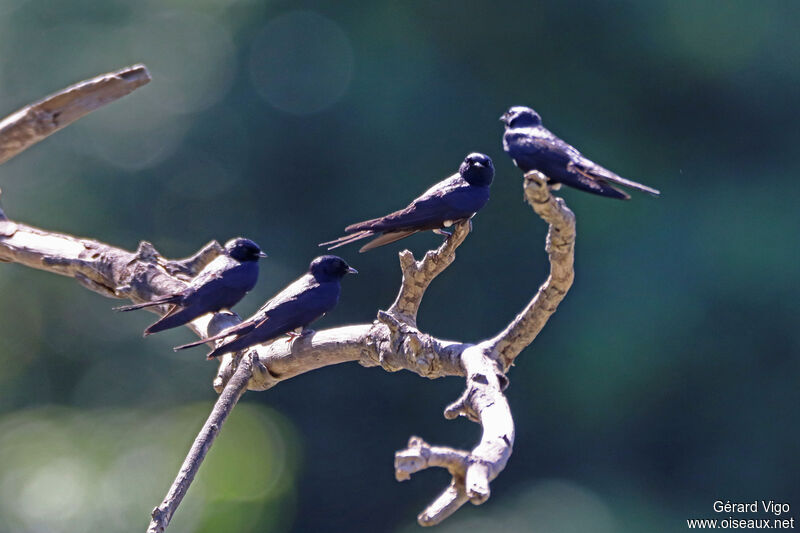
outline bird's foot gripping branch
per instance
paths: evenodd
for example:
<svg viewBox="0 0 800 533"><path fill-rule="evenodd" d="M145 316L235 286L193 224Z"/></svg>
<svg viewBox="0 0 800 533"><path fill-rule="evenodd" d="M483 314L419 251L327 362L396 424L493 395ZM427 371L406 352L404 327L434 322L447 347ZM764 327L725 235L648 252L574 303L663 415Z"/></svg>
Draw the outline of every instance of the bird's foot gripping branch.
<svg viewBox="0 0 800 533"><path fill-rule="evenodd" d="M438 249L427 252L418 262L408 250L399 254L403 279L396 301L371 324L358 324L317 331L286 344L282 339L223 356L213 386L221 394L162 503L154 509L148 531L161 532L167 527L231 410L246 390L266 390L285 380L321 367L351 361L392 371L408 370L425 377L462 376L466 381L465 391L444 413L447 418L465 416L483 427L480 441L471 451L431 445L413 436L406 447L395 454L396 479L407 480L412 474L430 467L448 468L453 480L419 517L421 525L438 524L465 503L481 504L490 496L490 483L505 468L514 444L514 424L504 392L509 383L506 374L519 353L535 339L572 284L576 218L561 200L552 196L545 177L536 171L525 175L524 188L527 201L549 226L546 245L551 273L527 306L498 335L473 344L439 339L420 330L416 324L419 305L429 284L454 261L456 250L469 234L469 221L460 222ZM166 260L147 242L132 253L92 239L78 238L13 222L0 210L0 261L13 262L74 278L82 285L108 297L127 298L137 304L177 292L224 250L214 241L188 259ZM0 162L17 154L70 121L146 83L149 77L143 66L136 66L83 82L28 107L0 122ZM186 326L205 339L241 321L234 313L220 312L195 319ZM156 313L166 313L166 308L153 308Z"/></svg>

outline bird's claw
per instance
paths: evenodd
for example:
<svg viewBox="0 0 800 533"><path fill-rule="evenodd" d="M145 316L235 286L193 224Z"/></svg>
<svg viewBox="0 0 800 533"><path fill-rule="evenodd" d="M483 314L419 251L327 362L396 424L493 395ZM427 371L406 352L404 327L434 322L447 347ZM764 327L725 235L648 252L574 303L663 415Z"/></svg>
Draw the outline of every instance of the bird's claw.
<svg viewBox="0 0 800 533"><path fill-rule="evenodd" d="M449 232L445 230L437 228L432 231L436 234L439 235L446 237L446 238L451 236L452 235L451 232Z"/></svg>
<svg viewBox="0 0 800 533"><path fill-rule="evenodd" d="M291 343L298 338L307 336L314 333L314 330L307 328L298 328L298 330L293 330L285 333L288 337L286 340L287 343Z"/></svg>

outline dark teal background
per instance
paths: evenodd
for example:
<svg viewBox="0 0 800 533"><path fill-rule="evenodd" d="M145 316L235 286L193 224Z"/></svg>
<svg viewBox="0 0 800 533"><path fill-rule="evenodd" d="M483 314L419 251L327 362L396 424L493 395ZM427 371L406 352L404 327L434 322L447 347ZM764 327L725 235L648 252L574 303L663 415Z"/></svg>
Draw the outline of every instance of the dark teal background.
<svg viewBox="0 0 800 533"><path fill-rule="evenodd" d="M575 284L556 314L511 371L508 396L518 429L513 455L486 505L461 509L440 531L662 532L685 531L687 518L714 518L713 501L777 500L800 510L798 273L800 101L800 10L795 2L566 1L562 2L292 2L251 0L89 1L5 0L0 7L0 116L75 81L140 61L151 69L152 83L44 141L0 168L3 207L16 220L133 249L144 238L169 257L187 256L208 241L246 235L268 251L259 286L237 309L246 315L304 270L320 242L337 237L345 225L398 208L456 168L468 151L484 151L496 161L492 197L454 263L428 290L419 318L421 328L440 337L474 342L496 333L527 303L546 276L545 226L522 201L521 174L502 151L500 115L511 105L532 105L548 127L603 166L663 191L659 200L640 194L623 203L562 189L578 220ZM172 353L171 346L192 339L187 329L141 339L141 332L154 315L111 313L114 303L57 276L14 265L0 265L0 531L143 531L216 397L210 385L216 368L197 352ZM445 421L441 412L463 390L461 379L430 380L350 364L309 373L264 393L248 393L226 426L169 531L415 531L415 516L449 482L446 472L426 472L401 485L393 479L393 453L415 434L433 443L470 448L480 436L476 424ZM361 256L354 245L340 251L362 274L345 280L340 305L318 327L370 321L393 301L400 279L396 253L406 245L419 255L441 239L424 234Z"/></svg>

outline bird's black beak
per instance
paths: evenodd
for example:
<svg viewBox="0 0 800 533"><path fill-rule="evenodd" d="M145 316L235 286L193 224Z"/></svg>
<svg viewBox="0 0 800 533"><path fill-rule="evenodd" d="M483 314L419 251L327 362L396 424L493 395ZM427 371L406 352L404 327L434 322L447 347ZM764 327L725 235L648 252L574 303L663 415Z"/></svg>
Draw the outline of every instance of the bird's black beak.
<svg viewBox="0 0 800 533"><path fill-rule="evenodd" d="M347 273L352 274L358 274L358 272L355 268L351 267L348 267L347 272Z"/></svg>
<svg viewBox="0 0 800 533"><path fill-rule="evenodd" d="M499 117L499 121L506 123L507 119L507 113L505 113Z"/></svg>
<svg viewBox="0 0 800 533"><path fill-rule="evenodd" d="M258 254L258 257L263 258L265 258L269 256L261 250Z"/></svg>

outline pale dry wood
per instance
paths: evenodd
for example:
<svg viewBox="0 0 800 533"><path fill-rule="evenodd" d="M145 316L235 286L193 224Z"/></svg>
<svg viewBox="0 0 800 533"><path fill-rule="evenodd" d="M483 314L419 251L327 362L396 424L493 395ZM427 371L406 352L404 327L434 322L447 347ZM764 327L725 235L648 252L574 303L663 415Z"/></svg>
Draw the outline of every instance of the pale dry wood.
<svg viewBox="0 0 800 533"><path fill-rule="evenodd" d="M248 382L252 374L252 358L246 357L241 360L238 368L227 384L216 402L212 411L193 444L179 471L178 475L162 503L151 512L151 521L147 529L147 533L163 533L170 522L174 514L187 492L206 455L211 447L223 424L232 410L247 388Z"/></svg>
<svg viewBox="0 0 800 533"><path fill-rule="evenodd" d="M491 357L486 345L479 344L468 347L460 355L466 371L467 387L461 397L445 409L445 418L452 419L462 415L482 425L483 431L480 443L469 452L445 447L430 446L418 437L412 437L407 448L395 454L395 475L399 482L410 479L411 474L432 467L447 468L452 476L451 482L444 490L417 518L420 525L427 526L436 525L451 515L468 501L476 505L483 503L490 497L490 483L504 469L511 454L515 435L514 424L509 405L503 391L508 382L498 362Z"/></svg>
<svg viewBox="0 0 800 533"><path fill-rule="evenodd" d="M77 83L19 110L0 121L0 165L29 147L98 108L126 95L150 81L151 77L145 66L138 64L105 74Z"/></svg>
<svg viewBox="0 0 800 533"><path fill-rule="evenodd" d="M420 303L425 291L434 278L448 267L455 259L456 248L461 245L471 230L471 221L467 220L455 225L452 235L444 241L437 250L427 252L421 261L415 261L412 251L404 250L399 255L403 279L396 299L388 311L410 325L416 327L416 319Z"/></svg>
<svg viewBox="0 0 800 533"><path fill-rule="evenodd" d="M469 222L461 223L437 250L430 251L418 262L408 250L400 253L403 278L398 296L388 311L379 311L376 322L308 332L291 344L282 339L223 357L213 386L222 394L197 438L164 501L153 512L150 531L163 531L182 500L223 422L245 390L265 390L310 370L354 360L366 366L380 366L388 371L408 370L429 378L457 375L466 377L466 388L461 397L444 411L447 418L466 416L484 428L480 442L470 451L431 446L416 437L396 457L396 476L406 480L412 473L431 467L447 467L452 476L451 484L417 517L422 526L439 523L468 501L479 505L490 496L490 483L505 467L514 445L514 423L503 391L508 384L505 373L523 348L530 344L555 310L572 283L575 230L575 217L560 198L552 198L544 176L530 172L525 179L525 194L537 214L549 224L547 250L552 272L527 307L498 336L474 344L438 339L418 330L416 317L421 300L430 282L453 262L456 250L469 233ZM90 239L84 239L13 222L0 209L0 261L12 262L72 277L89 289L110 297L123 297L139 303L178 290L221 252L219 244L213 241L185 260L167 260L145 241L134 253ZM15 120L6 119L0 129L0 153L16 153L66 124L64 115L28 119L18 113ZM63 100L51 98L28 107L47 111L53 101L74 110L65 116L73 121L82 115L74 109L90 110L118 96L125 85L91 84L104 76L67 89L78 92ZM223 312L199 318L188 326L201 336L213 335L241 320L235 313ZM42 136L27 120L45 123ZM146 80L131 81L133 85L147 83L146 70L134 71ZM73 96L88 91L96 96L87 100Z"/></svg>
<svg viewBox="0 0 800 533"><path fill-rule="evenodd" d="M562 199L551 195L547 177L535 170L526 174L524 184L526 198L535 211L549 226L545 247L549 257L550 271L548 278L540 287L535 296L517 317L502 331L489 341L490 347L507 370L522 350L532 342L555 311L572 285L574 278L574 252L576 236L575 216Z"/></svg>
<svg viewBox="0 0 800 533"><path fill-rule="evenodd" d="M446 410L445 417L465 416L481 424L484 431L480 443L470 453L439 447L454 456L464 456L469 465L418 518L424 526L439 523L466 502L481 503L489 496L489 484L506 465L513 446L514 427L507 401L502 392L507 383L503 352L496 347L503 335L474 344L438 339L418 330L413 319L424 292L430 281L451 263L456 249L469 231L465 222L436 250L427 253L419 263L407 252L400 254L404 280L397 301L405 297L405 312L381 311L375 323L346 326L308 333L291 343L282 338L249 351L254 363L242 370L242 354L228 354L223 358L214 384L218 392L226 390L232 375L239 370L235 391L243 382L250 390L265 390L308 371L343 362L357 361L366 366L380 366L388 371L409 370L429 378L458 375L467 377L467 387L461 398ZM216 242L210 243L192 257L177 261L166 260L150 243L143 242L135 253L89 239L82 239L7 221L16 227L12 234L0 237L0 260L10 261L72 277L89 288L107 296L129 298L135 302L146 301L184 286L189 279L222 251ZM186 460L189 470L182 469L155 515L156 522L172 516L188 486L201 463L210 441L216 433L201 431ZM531 198L544 200L533 204L538 213L549 218L551 235L574 235L574 217L550 215L550 204L566 209L547 189L526 181L526 194ZM533 317L538 329L555 308L552 304L542 308L549 279L526 309L506 330L513 333ZM196 320L190 327L199 335L211 335L238 322L240 317L232 313L222 312ZM571 270L573 246L568 243L556 251L549 245L552 272ZM522 342L517 334L508 345Z"/></svg>

